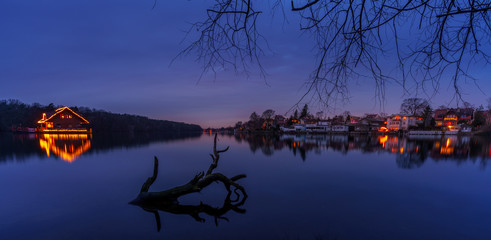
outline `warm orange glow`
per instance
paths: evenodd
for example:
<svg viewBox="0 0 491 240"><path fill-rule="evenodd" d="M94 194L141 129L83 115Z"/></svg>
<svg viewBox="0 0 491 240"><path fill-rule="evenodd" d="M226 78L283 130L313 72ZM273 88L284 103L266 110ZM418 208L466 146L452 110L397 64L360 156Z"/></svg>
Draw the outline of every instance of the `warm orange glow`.
<svg viewBox="0 0 491 240"><path fill-rule="evenodd" d="M379 136L379 143L383 146L381 147L385 148L385 143L386 143L388 139L388 135L384 135L383 137L381 136Z"/></svg>
<svg viewBox="0 0 491 240"><path fill-rule="evenodd" d="M442 147L440 150L440 154L449 155L453 153L454 151L454 147Z"/></svg>
<svg viewBox="0 0 491 240"><path fill-rule="evenodd" d="M420 151L419 150L419 146L416 146L416 152Z"/></svg>
<svg viewBox="0 0 491 240"><path fill-rule="evenodd" d="M404 148L402 146L400 149L400 153L401 155L404 151Z"/></svg>
<svg viewBox="0 0 491 240"><path fill-rule="evenodd" d="M403 119L407 119L406 115L405 117L404 115Z"/></svg>
<svg viewBox="0 0 491 240"><path fill-rule="evenodd" d="M59 157L63 160L68 162L72 162L82 154L90 149L91 145L91 142L87 134L43 134L38 136L41 149L45 150L47 156L50 157L51 153Z"/></svg>
<svg viewBox="0 0 491 240"><path fill-rule="evenodd" d="M71 132L78 132L82 133L87 132L87 129L44 129L40 131L45 132L68 132L66 133ZM51 124L52 126L52 123Z"/></svg>
<svg viewBox="0 0 491 240"><path fill-rule="evenodd" d="M74 112L74 111L67 107L61 107L63 108L59 108L55 111L57 112L48 118L46 120L43 115L43 119L39 120L38 123L43 123L51 119L57 115L64 110L68 110L69 111L80 118L84 123L88 124L89 122L84 118L78 114ZM64 115L62 115L62 118L64 118Z"/></svg>
<svg viewBox="0 0 491 240"><path fill-rule="evenodd" d="M457 117L446 117L445 116L444 121L457 121Z"/></svg>
<svg viewBox="0 0 491 240"><path fill-rule="evenodd" d="M47 138L54 139L61 139L65 140L70 139L76 140L83 139L88 139L88 135L86 134L43 134L42 136Z"/></svg>
<svg viewBox="0 0 491 240"><path fill-rule="evenodd" d="M440 154L450 155L451 154L454 152L454 147L450 145L452 144L450 143L452 143L450 138L449 137L446 141L445 145L441 147L440 152Z"/></svg>
<svg viewBox="0 0 491 240"><path fill-rule="evenodd" d="M383 126L379 128L379 132L387 132L390 130L386 128L388 127Z"/></svg>

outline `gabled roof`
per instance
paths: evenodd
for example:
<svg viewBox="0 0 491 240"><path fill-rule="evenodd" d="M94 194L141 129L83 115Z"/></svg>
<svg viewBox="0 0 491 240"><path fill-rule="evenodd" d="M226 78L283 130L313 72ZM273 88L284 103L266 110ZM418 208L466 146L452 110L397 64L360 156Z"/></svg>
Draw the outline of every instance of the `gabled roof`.
<svg viewBox="0 0 491 240"><path fill-rule="evenodd" d="M46 119L42 119L37 122L39 123L43 123L48 121L65 110L67 110L69 111L82 120L83 122L88 124L89 122L84 118L69 108L67 107L64 107L56 109L55 113L50 116L50 117Z"/></svg>

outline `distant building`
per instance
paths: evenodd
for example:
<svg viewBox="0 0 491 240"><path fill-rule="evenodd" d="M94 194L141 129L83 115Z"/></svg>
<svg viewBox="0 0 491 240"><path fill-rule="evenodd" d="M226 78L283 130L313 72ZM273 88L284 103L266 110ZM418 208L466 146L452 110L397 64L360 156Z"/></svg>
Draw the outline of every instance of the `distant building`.
<svg viewBox="0 0 491 240"><path fill-rule="evenodd" d="M406 130L407 130L412 126L418 126L416 125L422 121L422 119L421 118L409 115L401 114L397 114L399 115L391 115L387 120L387 129L391 131Z"/></svg>
<svg viewBox="0 0 491 240"><path fill-rule="evenodd" d="M446 126L455 126L460 121L464 121L468 123L473 120L474 110L473 108L460 108L452 109L454 108L449 108L447 109L438 109L434 111L434 117L436 125L441 127Z"/></svg>
<svg viewBox="0 0 491 240"><path fill-rule="evenodd" d="M278 127L280 127L285 126L287 121L286 118L280 115L276 115L274 118L274 125Z"/></svg>
<svg viewBox="0 0 491 240"><path fill-rule="evenodd" d="M457 123L459 119L457 114L455 110L451 109L445 115L443 119L443 121L442 125L437 125L440 126L453 126L457 125Z"/></svg>
<svg viewBox="0 0 491 240"><path fill-rule="evenodd" d="M359 123L359 122L361 119L361 117L351 116L350 115L349 123L351 124L355 124Z"/></svg>
<svg viewBox="0 0 491 240"><path fill-rule="evenodd" d="M90 123L84 118L66 106L61 108L57 108L55 112L48 117L46 113L43 112L42 119L38 121L39 126L37 131L44 132L87 132L87 128L85 126Z"/></svg>
<svg viewBox="0 0 491 240"><path fill-rule="evenodd" d="M331 130L333 132L349 132L349 126L345 125L332 125Z"/></svg>

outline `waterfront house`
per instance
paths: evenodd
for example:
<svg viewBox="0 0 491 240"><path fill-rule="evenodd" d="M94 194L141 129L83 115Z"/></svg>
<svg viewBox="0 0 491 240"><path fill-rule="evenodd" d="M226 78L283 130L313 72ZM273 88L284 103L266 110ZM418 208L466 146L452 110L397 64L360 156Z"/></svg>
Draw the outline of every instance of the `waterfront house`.
<svg viewBox="0 0 491 240"><path fill-rule="evenodd" d="M274 126L277 127L284 127L286 124L286 118L281 115L276 115L274 118Z"/></svg>
<svg viewBox="0 0 491 240"><path fill-rule="evenodd" d="M349 126L345 125L332 125L331 130L333 132L344 133L349 132Z"/></svg>
<svg viewBox="0 0 491 240"><path fill-rule="evenodd" d="M295 131L300 132L304 132L306 131L306 127L305 124L295 124L294 127Z"/></svg>
<svg viewBox="0 0 491 240"><path fill-rule="evenodd" d="M87 132L86 125L90 123L84 118L75 112L71 109L67 107L63 107L62 108L58 108L55 112L50 114L48 118L46 113L43 113L42 119L38 121L39 126L37 131L44 132Z"/></svg>
<svg viewBox="0 0 491 240"><path fill-rule="evenodd" d="M362 118L360 117L354 116L350 116L349 123L351 124L355 124L359 123Z"/></svg>
<svg viewBox="0 0 491 240"><path fill-rule="evenodd" d="M452 109L454 108L450 108L448 109L438 109L434 111L434 117L436 125L437 126L441 127L446 126L456 126L458 122L464 122L468 123L473 120L474 110L473 108L460 108Z"/></svg>
<svg viewBox="0 0 491 240"><path fill-rule="evenodd" d="M370 125L369 125L367 121L363 120L355 124L353 124L354 130L355 132L366 133L371 131Z"/></svg>
<svg viewBox="0 0 491 240"><path fill-rule="evenodd" d="M422 121L422 119L414 116L403 114L399 114L395 115L391 115L387 120L387 129L391 131L396 131L403 130L407 131L410 127L415 126Z"/></svg>
<svg viewBox="0 0 491 240"><path fill-rule="evenodd" d="M449 110L445 115L443 119L443 124L440 126L453 126L457 125L458 119L458 117L456 111L452 109L453 110Z"/></svg>

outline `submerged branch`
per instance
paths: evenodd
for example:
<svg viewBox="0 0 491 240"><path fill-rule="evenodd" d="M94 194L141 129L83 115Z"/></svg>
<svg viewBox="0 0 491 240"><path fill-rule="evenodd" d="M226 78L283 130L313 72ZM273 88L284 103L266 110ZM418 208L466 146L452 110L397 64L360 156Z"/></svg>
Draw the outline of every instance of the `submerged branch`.
<svg viewBox="0 0 491 240"><path fill-rule="evenodd" d="M213 161L205 175L204 171L197 174L187 183L167 190L155 192L147 192L156 179L158 174L158 160L155 156L154 163L154 168L153 175L146 180L137 198L129 203L142 207L144 210L155 214L157 221L158 230L160 230L160 218L158 214L158 210L179 214L188 214L198 221L205 221L198 215L202 212L214 217L216 225L219 219L227 219L221 216L231 210L241 213L246 211L238 207L243 205L247 197L244 187L237 183L236 181L246 177L245 173L229 178L220 173L213 173L213 170L217 167L220 154L227 151L229 147L222 150L217 150L217 136L215 134L213 151L213 155L211 154ZM199 192L214 182L221 182L227 191L227 195L225 199L224 204L221 208L214 208L208 205L201 203L197 206L187 205L181 205L177 202L179 197L195 192ZM232 201L231 196L233 192L236 196L236 199Z"/></svg>

